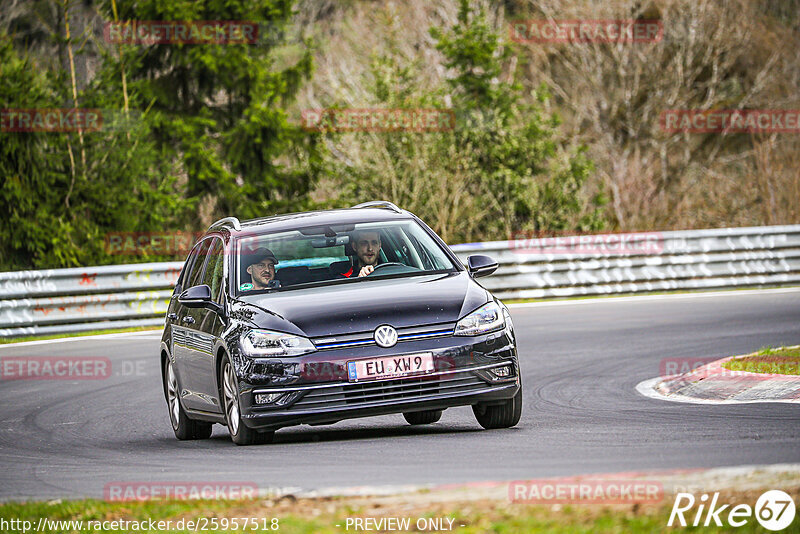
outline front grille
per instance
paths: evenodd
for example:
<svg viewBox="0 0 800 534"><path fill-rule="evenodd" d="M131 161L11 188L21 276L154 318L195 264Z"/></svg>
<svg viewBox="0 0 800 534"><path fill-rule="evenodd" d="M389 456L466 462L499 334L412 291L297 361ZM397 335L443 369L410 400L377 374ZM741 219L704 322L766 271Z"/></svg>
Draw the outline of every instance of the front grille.
<svg viewBox="0 0 800 534"><path fill-rule="evenodd" d="M356 407L395 401L412 400L417 401L440 394L457 394L481 391L493 387L470 372L458 372L444 375L376 381L348 384L340 386L312 389L290 408L299 410L310 409Z"/></svg>
<svg viewBox="0 0 800 534"><path fill-rule="evenodd" d="M318 350L322 350L349 347L374 345L376 344L373 337L374 332L363 332L355 334L347 334L335 336L317 337L313 338L314 345ZM453 334L455 325L451 323L443 323L445 324L430 325L419 327L398 328L398 343L406 341L452 336Z"/></svg>

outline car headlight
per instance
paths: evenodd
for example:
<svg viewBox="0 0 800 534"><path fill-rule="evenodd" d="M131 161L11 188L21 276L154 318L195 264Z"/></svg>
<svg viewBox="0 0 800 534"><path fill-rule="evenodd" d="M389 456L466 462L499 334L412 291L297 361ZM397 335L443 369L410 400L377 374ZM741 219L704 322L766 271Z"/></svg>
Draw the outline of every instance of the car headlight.
<svg viewBox="0 0 800 534"><path fill-rule="evenodd" d="M290 334L265 330L252 330L242 335L241 342L244 353L249 356L276 357L287 357L298 356L316 351L316 349L312 342L307 338Z"/></svg>
<svg viewBox="0 0 800 534"><path fill-rule="evenodd" d="M505 325L505 321L503 312L496 302L492 301L474 311L458 321L455 328L454 335L468 336L472 336L490 332L502 329Z"/></svg>

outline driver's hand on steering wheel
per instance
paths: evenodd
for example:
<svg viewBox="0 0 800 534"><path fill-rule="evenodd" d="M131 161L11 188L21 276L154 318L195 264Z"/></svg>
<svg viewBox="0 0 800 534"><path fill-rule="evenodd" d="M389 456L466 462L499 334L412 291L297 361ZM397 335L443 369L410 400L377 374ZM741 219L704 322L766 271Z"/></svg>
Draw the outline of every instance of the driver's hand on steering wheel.
<svg viewBox="0 0 800 534"><path fill-rule="evenodd" d="M374 271L375 267L371 265L367 265L361 269L358 275L358 277L362 277L366 276L370 274Z"/></svg>

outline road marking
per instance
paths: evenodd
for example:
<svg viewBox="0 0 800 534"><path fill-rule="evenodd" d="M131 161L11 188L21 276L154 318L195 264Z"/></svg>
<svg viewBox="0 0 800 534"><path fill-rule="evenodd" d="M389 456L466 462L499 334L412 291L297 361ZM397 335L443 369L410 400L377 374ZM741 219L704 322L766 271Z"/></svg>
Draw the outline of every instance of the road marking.
<svg viewBox="0 0 800 534"><path fill-rule="evenodd" d="M79 336L22 342L15 343L1 344L0 349L12 347L28 346L76 341L91 340L118 339L133 338L132 340L147 339L160 339L160 336L153 336L153 332L162 332L159 329L136 332L127 332L106 334L102 334L86 336ZM147 335L152 337L141 337Z"/></svg>
<svg viewBox="0 0 800 534"><path fill-rule="evenodd" d="M800 287L793 287L791 288L780 288L705 292L675 294L655 295L639 295L619 297L608 296L606 297L600 296L592 298L585 298L581 299L577 298L562 300L507 304L508 308L523 308L582 304L601 303L628 302L635 301L642 302L646 301L701 298L723 296L732 296L762 294L796 293L800 291Z"/></svg>

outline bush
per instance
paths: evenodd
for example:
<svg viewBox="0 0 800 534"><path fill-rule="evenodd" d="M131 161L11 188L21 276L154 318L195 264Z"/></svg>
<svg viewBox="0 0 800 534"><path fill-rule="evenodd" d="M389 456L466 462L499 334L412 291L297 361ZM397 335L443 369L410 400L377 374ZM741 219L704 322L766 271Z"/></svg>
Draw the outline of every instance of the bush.
<svg viewBox="0 0 800 534"><path fill-rule="evenodd" d="M449 242L511 238L512 234L523 231L596 230L604 226L599 209L603 197L585 198L582 188L593 166L581 148L570 151L556 138L558 119L541 108L548 96L544 87L534 92L532 103L526 102L521 85L515 81L511 50L491 27L483 10L473 11L466 0L461 2L457 23L448 31L431 30L450 77L444 85L429 89L417 84L419 61L403 65L391 54L374 55L371 62L372 97L381 108L446 108L455 114L455 129L440 133L389 132L385 133L329 134L340 177L341 203L380 198L390 200L418 214Z"/></svg>

